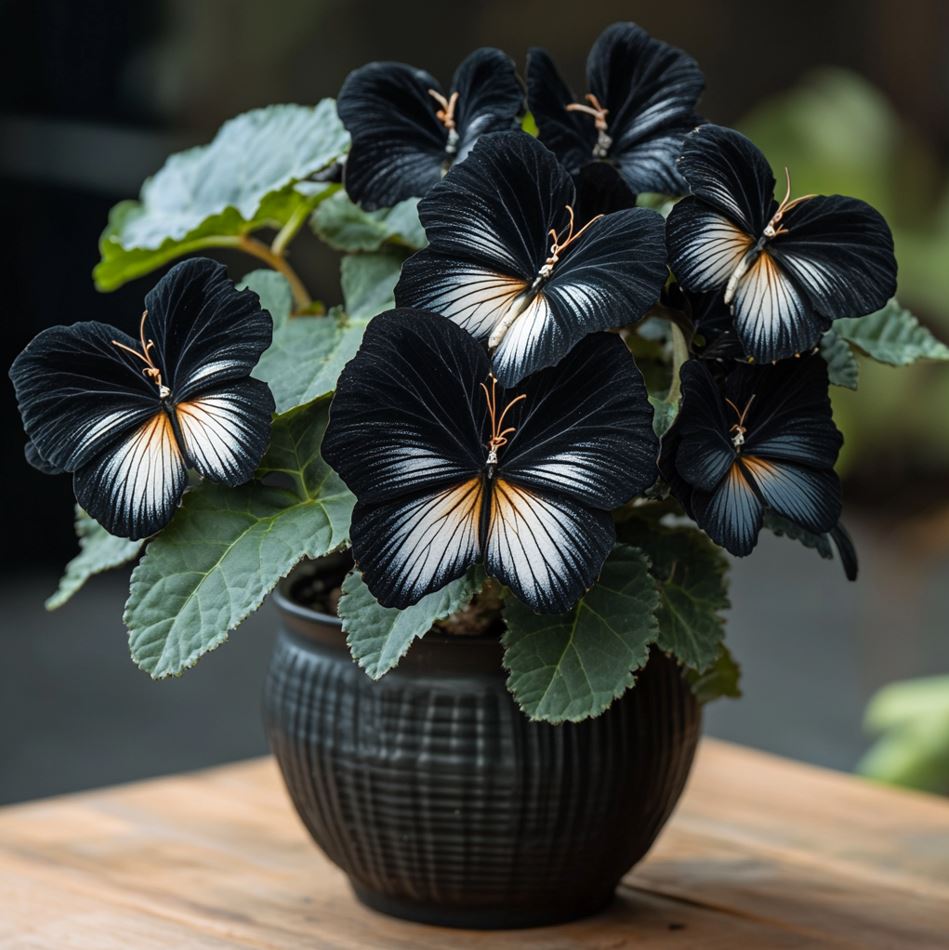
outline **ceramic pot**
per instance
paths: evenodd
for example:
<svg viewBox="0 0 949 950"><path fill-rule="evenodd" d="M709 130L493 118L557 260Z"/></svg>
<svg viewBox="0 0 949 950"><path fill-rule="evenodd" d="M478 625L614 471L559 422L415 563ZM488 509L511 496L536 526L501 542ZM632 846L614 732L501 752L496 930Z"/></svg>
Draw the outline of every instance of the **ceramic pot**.
<svg viewBox="0 0 949 950"><path fill-rule="evenodd" d="M269 740L298 813L318 845L349 877L358 899L382 913L433 924L487 929L552 924L595 913L610 903L620 878L645 855L676 804L689 773L700 730L700 710L676 663L655 651L634 687L598 718L556 726L532 722L517 709L505 685L498 637L452 637L433 632L414 644L396 669L374 682L351 660L339 620L302 605L296 593L307 577L296 572L274 594L281 625L268 676L264 707Z"/></svg>

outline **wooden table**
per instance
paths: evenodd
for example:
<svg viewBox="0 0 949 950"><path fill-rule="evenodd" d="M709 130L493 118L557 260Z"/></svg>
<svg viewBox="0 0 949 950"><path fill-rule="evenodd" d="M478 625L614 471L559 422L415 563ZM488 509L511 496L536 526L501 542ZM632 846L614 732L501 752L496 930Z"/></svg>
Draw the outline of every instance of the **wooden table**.
<svg viewBox="0 0 949 950"><path fill-rule="evenodd" d="M391 920L360 907L351 895L344 877L311 843L290 806L273 761L267 759L18 806L0 809L0 948L147 950L154 948L449 947L586 948L755 948L829 946L908 948L949 947L949 802L917 794L880 788L856 779L705 739L685 798L649 857L623 881L615 907L598 917L556 928L484 933L445 930Z"/></svg>

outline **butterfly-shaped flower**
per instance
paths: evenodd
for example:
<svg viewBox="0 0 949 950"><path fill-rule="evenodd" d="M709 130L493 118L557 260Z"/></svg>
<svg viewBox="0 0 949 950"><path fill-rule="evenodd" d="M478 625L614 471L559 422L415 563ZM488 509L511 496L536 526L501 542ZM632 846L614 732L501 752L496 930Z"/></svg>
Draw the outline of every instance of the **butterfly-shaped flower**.
<svg viewBox="0 0 949 950"><path fill-rule="evenodd" d="M549 54L543 48L530 50L527 68L528 102L542 140L574 175L589 162L604 161L616 165L633 192L683 193L684 185L675 165L685 135L700 122L693 111L704 86L703 74L691 56L654 38L633 23L614 23L601 34L589 53L586 70L587 93L579 99L562 80Z"/></svg>
<svg viewBox="0 0 949 950"><path fill-rule="evenodd" d="M188 468L227 485L239 485L251 477L268 445L274 402L267 384L248 377L272 337L272 320L251 290L237 291L222 265L207 259L190 259L175 266L146 297L138 340L109 325L91 321L42 331L17 358L10 371L29 443L27 457L46 473L72 472L75 495L80 506L114 535L136 539L151 535L169 522L185 489Z"/></svg>
<svg viewBox="0 0 949 950"><path fill-rule="evenodd" d="M826 363L816 355L767 367L736 365L719 386L705 362L691 359L681 369L682 399L679 415L663 442L660 471L689 513L714 541L736 556L748 555L755 547L765 511L769 509L810 532L821 534L835 530L841 511L840 482L833 468L843 439L832 420Z"/></svg>
<svg viewBox="0 0 949 950"><path fill-rule="evenodd" d="M410 197L425 195L453 164L464 159L480 135L516 128L524 108L524 93L511 59L498 49L482 48L470 54L457 69L448 92L427 72L396 62L375 62L355 70L346 78L337 100L337 110L353 141L344 166L344 184L349 197L367 210L389 207Z"/></svg>
<svg viewBox="0 0 949 950"><path fill-rule="evenodd" d="M368 327L359 351L341 374L321 451L357 497L351 528L352 552L371 592L383 605L405 608L479 563L537 612L565 612L595 580L616 537L610 512L655 481L657 442L651 426L652 413L642 378L622 340L608 333L589 336L564 363L531 376L515 390L504 390L490 374L486 351L471 336L439 315L399 308L376 317Z"/></svg>
<svg viewBox="0 0 949 950"><path fill-rule="evenodd" d="M419 213L430 245L406 260L395 293L396 304L440 313L488 344L493 354L493 371L502 385L511 386L533 372L559 362L585 334L635 323L656 300L667 275L661 215L645 209L632 208L582 221L576 220L574 181L549 150L524 132L509 132L482 137L466 161L456 167L419 203Z"/></svg>
<svg viewBox="0 0 949 950"><path fill-rule="evenodd" d="M896 291L896 265L891 232L881 215L863 201L838 195L791 197L790 176L785 169L786 193L780 204L774 198L775 179L764 156L747 138L732 130L706 124L687 137L678 165L692 193L676 204L668 218L667 230L670 264L679 282L690 291L718 291L732 308L738 335L747 354L760 362L773 362L811 349L835 318L861 316L881 308Z"/></svg>

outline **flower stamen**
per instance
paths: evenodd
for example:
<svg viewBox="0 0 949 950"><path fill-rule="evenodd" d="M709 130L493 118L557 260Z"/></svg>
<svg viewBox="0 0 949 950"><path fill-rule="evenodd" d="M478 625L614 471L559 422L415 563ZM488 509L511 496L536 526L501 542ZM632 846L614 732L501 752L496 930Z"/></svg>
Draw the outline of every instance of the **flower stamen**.
<svg viewBox="0 0 949 950"><path fill-rule="evenodd" d="M763 236L769 239L788 233L788 229L779 226L784 215L793 208L802 203L817 196L811 193L791 200L791 181L788 167L785 165L786 187L786 193L784 198L763 231Z"/></svg>
<svg viewBox="0 0 949 950"><path fill-rule="evenodd" d="M738 421L730 427L729 432L734 433L732 437L732 443L735 449L739 451L744 444L747 431L745 421L756 394L752 394L742 411L732 400L726 398L725 402L731 407L738 417Z"/></svg>
<svg viewBox="0 0 949 950"><path fill-rule="evenodd" d="M550 252L538 273L538 277L535 281L535 287L538 281L549 278L562 253L575 241L581 237L595 222L605 215L599 214L592 218L579 230L575 232L575 216L573 207L569 205L564 205L569 217L569 222L565 229L566 235L563 239L553 228L548 232L551 240Z"/></svg>
<svg viewBox="0 0 949 950"><path fill-rule="evenodd" d="M487 465L496 465L498 461L497 450L507 444L509 435L516 431L516 427L512 426L504 427L504 421L507 415L516 404L526 399L526 394L521 394L510 401L498 415L497 408L497 395L496 391L497 379L492 373L490 377L491 386L490 390L483 381L480 385L485 395L491 427L491 435L486 446L488 450Z"/></svg>
<svg viewBox="0 0 949 950"><path fill-rule="evenodd" d="M598 134L596 143L593 149L593 157L600 159L606 158L613 141L607 133L608 124L607 117L609 110L602 105L593 93L588 93L585 98L589 104L578 102L568 103L564 109L569 112L579 112L593 117L595 128Z"/></svg>
<svg viewBox="0 0 949 950"><path fill-rule="evenodd" d="M433 89L429 89L428 93L440 107L436 112L436 117L448 131L448 142L446 146L446 152L453 155L456 151L459 136L456 128L455 111L460 94L455 90L448 98Z"/></svg>
<svg viewBox="0 0 949 950"><path fill-rule="evenodd" d="M144 376L158 388L160 398L165 400L170 394L170 389L163 384L161 372L154 362L150 351L155 347L154 341L150 339L146 341L145 336L145 322L149 311L145 310L141 316L139 337L141 348L141 352L117 340L109 341L116 347L140 360L146 364L142 371Z"/></svg>

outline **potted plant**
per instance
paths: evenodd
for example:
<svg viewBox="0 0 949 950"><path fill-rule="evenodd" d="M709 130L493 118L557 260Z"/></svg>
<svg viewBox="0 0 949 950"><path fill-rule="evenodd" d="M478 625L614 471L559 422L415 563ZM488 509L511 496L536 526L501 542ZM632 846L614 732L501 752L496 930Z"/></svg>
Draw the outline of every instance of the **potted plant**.
<svg viewBox="0 0 949 950"><path fill-rule="evenodd" d="M93 278L104 292L177 261L152 288L127 332L90 321L43 331L11 367L32 465L74 477L80 549L48 606L60 606L94 573L136 560L125 615L133 661L156 679L184 673L272 594L282 621L264 702L270 739L300 817L368 905L399 916L465 927L519 926L568 919L603 908L620 878L646 852L674 806L689 772L705 701L738 694L738 667L724 644L727 552L743 558L767 529L839 558L853 580L858 558L841 521L841 487L833 468L843 439L832 420L829 386L856 386L856 353L896 365L949 354L895 299L896 264L887 223L858 198L795 194L787 168L777 177L751 141L694 114L704 80L694 60L630 24L614 24L593 45L581 94L572 93L543 49L528 54L525 92L512 61L497 49L473 52L444 87L426 72L396 63L370 64L347 77L337 102L259 109L226 122L210 145L176 155L110 216ZM316 302L290 263L290 243L305 225L341 254L339 304ZM223 266L196 254L217 248L239 249L266 265L232 284Z"/></svg>

